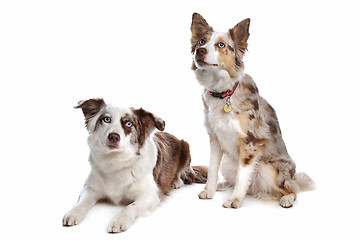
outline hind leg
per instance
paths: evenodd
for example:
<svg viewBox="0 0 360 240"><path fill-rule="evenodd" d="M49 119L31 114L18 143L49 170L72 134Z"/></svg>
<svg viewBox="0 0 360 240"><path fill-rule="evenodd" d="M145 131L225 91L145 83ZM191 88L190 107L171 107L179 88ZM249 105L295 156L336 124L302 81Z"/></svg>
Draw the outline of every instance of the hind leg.
<svg viewBox="0 0 360 240"><path fill-rule="evenodd" d="M280 192L282 196L280 199L280 205L285 208L289 208L292 207L296 199L296 193L299 189L299 187L295 180L293 179L295 175L295 163L291 160L293 159L286 159L284 160L279 160L277 163L278 176L277 177L277 183L280 190L279 192Z"/></svg>
<svg viewBox="0 0 360 240"><path fill-rule="evenodd" d="M279 203L280 203L280 205L284 208L288 208L292 207L296 199L296 194L294 193L290 193L290 194L282 196Z"/></svg>

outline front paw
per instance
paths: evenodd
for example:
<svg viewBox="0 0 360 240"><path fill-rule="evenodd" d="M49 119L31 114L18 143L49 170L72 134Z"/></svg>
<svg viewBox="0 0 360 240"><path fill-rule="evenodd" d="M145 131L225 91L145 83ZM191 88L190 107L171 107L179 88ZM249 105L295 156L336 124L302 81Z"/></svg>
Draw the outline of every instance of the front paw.
<svg viewBox="0 0 360 240"><path fill-rule="evenodd" d="M212 199L215 193L215 191L207 190L209 189L205 189L198 194L199 199Z"/></svg>
<svg viewBox="0 0 360 240"><path fill-rule="evenodd" d="M125 215L126 216L119 216L114 219L111 223L108 228L108 232L111 233L118 233L123 232L127 230L133 225L134 221L135 220L133 220Z"/></svg>
<svg viewBox="0 0 360 240"><path fill-rule="evenodd" d="M83 219L84 219L85 216L86 215L78 211L74 210L70 210L63 218L63 226L72 226L80 224Z"/></svg>
<svg viewBox="0 0 360 240"><path fill-rule="evenodd" d="M225 208L236 208L234 209L241 207L242 203L242 202L243 201L238 198L233 198L226 200L223 204L222 206Z"/></svg>

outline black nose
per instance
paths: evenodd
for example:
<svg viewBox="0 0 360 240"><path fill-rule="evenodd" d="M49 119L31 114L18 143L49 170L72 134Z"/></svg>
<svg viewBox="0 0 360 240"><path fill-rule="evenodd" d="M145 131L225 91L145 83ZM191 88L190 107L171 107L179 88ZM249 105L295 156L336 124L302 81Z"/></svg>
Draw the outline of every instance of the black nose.
<svg viewBox="0 0 360 240"><path fill-rule="evenodd" d="M196 54L200 57L201 57L207 54L207 50L204 48L198 48L196 52Z"/></svg>
<svg viewBox="0 0 360 240"><path fill-rule="evenodd" d="M108 135L108 139L112 142L119 142L120 140L120 135L117 133L111 133Z"/></svg>

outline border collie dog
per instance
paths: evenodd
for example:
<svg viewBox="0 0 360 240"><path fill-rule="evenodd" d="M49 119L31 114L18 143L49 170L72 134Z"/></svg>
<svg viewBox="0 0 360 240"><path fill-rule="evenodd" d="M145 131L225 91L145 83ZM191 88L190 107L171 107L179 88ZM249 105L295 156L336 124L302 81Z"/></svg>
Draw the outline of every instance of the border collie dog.
<svg viewBox="0 0 360 240"><path fill-rule="evenodd" d="M164 132L152 133L156 129L163 131L165 126L165 122L151 113L142 109L122 108L105 104L104 99L91 99L84 101L80 101L76 108L81 108L85 118L85 124L89 133L88 142L90 150L89 161L91 165L91 171L77 204L63 217L63 226L71 226L81 223L89 209L93 207L98 201L108 201L115 204L126 204L127 206L113 219L108 228L108 232L115 233L127 230L140 215L153 210L157 207L162 197L166 195L173 188L179 188L185 183L190 184L194 182L206 183L207 169L203 167L190 167L191 158L188 143Z"/></svg>
<svg viewBox="0 0 360 240"><path fill-rule="evenodd" d="M304 173L296 173L294 162L287 152L281 133L276 113L270 104L259 95L258 89L253 79L248 75L244 73L243 55L247 49L247 42L249 35L250 19L245 19L237 24L227 32L216 32L199 13L194 13L192 17L191 32L191 51L193 59L192 68L200 85L204 86L203 99L205 116L205 124L210 140L210 149L211 153L208 177L205 189L199 195L199 199L211 199L217 189L218 172L220 167L228 186L234 187L231 198L224 202L223 206L227 208L239 208L242 204L244 198L247 193L260 197L268 197L277 199L283 208L292 207L296 198L296 194L299 190L311 188L313 181Z"/></svg>

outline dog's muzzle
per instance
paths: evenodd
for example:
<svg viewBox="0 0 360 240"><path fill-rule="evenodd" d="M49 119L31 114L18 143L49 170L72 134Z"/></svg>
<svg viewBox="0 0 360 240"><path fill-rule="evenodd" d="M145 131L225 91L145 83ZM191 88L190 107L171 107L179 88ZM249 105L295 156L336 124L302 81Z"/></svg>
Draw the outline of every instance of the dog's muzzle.
<svg viewBox="0 0 360 240"><path fill-rule="evenodd" d="M119 144L120 140L120 135L117 133L113 132L109 134L108 137L108 141L107 145L111 148L117 148Z"/></svg>

